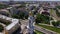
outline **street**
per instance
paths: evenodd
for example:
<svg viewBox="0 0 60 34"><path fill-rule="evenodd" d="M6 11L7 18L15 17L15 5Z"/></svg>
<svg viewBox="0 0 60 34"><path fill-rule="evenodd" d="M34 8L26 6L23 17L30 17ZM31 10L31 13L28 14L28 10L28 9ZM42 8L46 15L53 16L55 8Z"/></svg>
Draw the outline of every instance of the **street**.
<svg viewBox="0 0 60 34"><path fill-rule="evenodd" d="M39 26L34 26L35 29L42 32L46 34L57 34L57 33L50 31Z"/></svg>

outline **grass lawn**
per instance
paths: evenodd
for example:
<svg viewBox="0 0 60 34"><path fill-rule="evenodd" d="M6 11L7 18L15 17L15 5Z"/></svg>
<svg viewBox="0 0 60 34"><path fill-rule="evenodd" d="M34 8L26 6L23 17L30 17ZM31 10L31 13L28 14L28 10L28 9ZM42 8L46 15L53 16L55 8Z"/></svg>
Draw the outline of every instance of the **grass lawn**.
<svg viewBox="0 0 60 34"><path fill-rule="evenodd" d="M47 29L54 31L58 33L60 33L60 28L53 27L49 26L41 25L37 24L37 26L40 26Z"/></svg>
<svg viewBox="0 0 60 34"><path fill-rule="evenodd" d="M35 30L34 34L44 34L42 32Z"/></svg>

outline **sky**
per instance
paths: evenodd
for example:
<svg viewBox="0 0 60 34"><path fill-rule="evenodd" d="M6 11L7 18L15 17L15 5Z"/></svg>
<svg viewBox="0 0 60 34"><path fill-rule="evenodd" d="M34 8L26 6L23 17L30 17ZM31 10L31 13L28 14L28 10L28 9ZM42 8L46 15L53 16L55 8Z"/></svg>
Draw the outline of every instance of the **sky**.
<svg viewBox="0 0 60 34"><path fill-rule="evenodd" d="M14 0L17 1L60 1L60 0ZM0 0L1 1L10 1L8 0Z"/></svg>

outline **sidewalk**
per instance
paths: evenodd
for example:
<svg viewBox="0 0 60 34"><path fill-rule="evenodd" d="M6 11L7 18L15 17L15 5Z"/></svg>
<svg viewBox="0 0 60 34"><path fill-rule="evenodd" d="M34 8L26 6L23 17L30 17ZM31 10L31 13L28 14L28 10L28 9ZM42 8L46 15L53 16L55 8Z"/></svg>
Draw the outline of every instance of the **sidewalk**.
<svg viewBox="0 0 60 34"><path fill-rule="evenodd" d="M50 26L54 27L51 25L39 23L41 25Z"/></svg>

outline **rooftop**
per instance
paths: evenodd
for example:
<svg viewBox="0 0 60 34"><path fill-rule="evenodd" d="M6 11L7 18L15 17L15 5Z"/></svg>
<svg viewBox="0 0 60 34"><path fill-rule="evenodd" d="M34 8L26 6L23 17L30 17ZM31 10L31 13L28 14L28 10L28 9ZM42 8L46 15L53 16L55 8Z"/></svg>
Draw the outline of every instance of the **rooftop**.
<svg viewBox="0 0 60 34"><path fill-rule="evenodd" d="M7 26L6 29L7 30L9 30L18 23L19 23L19 20L18 19L14 19L9 17L3 16L5 15L0 15L0 18L11 21L12 23Z"/></svg>

